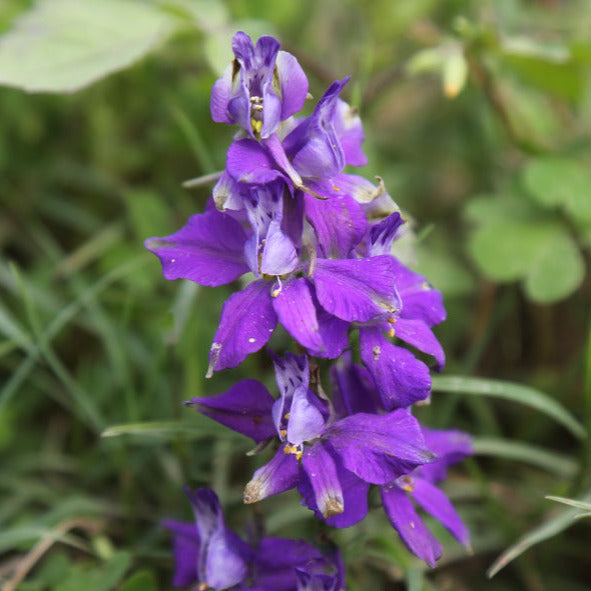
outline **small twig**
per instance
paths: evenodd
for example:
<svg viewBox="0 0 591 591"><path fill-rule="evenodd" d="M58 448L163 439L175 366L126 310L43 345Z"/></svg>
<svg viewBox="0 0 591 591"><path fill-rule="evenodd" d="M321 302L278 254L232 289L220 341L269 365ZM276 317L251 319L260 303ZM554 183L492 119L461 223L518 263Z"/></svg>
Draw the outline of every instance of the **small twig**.
<svg viewBox="0 0 591 591"><path fill-rule="evenodd" d="M183 182L181 186L184 188L194 188L202 186L207 184L211 184L217 181L222 175L224 171L219 171L214 173L208 174L190 179Z"/></svg>

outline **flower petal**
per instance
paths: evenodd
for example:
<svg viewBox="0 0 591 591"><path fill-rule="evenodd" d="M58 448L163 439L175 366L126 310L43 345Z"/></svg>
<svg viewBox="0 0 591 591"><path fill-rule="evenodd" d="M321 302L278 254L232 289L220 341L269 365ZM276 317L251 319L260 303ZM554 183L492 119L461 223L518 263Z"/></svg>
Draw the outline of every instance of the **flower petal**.
<svg viewBox="0 0 591 591"><path fill-rule="evenodd" d="M411 494L418 504L428 513L443 524L460 543L465 546L469 546L470 542L470 536L467 528L448 498L439 488L422 478L413 478L413 489Z"/></svg>
<svg viewBox="0 0 591 591"><path fill-rule="evenodd" d="M275 161L259 142L253 139L247 138L232 142L227 152L226 165L226 169L228 173L235 181L239 182L255 184L266 184L284 176L278 168L277 170Z"/></svg>
<svg viewBox="0 0 591 591"><path fill-rule="evenodd" d="M394 212L383 220L372 227L370 231L368 246L368 256L376 256L382 254L391 254L392 244L405 230L404 221L399 212Z"/></svg>
<svg viewBox="0 0 591 591"><path fill-rule="evenodd" d="M214 371L238 366L248 355L261 349L268 341L276 325L277 317L272 306L269 282L262 280L251 282L243 291L234 294L227 300L223 307L219 326L214 337L209 356L210 363L206 377L211 377Z"/></svg>
<svg viewBox="0 0 591 591"><path fill-rule="evenodd" d="M346 321L366 322L379 315L396 311L400 305L394 285L394 258L387 255L368 258L339 260L317 259L314 275L314 281L319 302L326 311Z"/></svg>
<svg viewBox="0 0 591 591"><path fill-rule="evenodd" d="M403 304L400 316L407 319L418 319L422 320L430 327L440 323L446 318L446 314L441 293L430 284L425 277L407 268L399 261L395 259L396 286L403 302Z"/></svg>
<svg viewBox="0 0 591 591"><path fill-rule="evenodd" d="M298 258L296 250L290 239L282 232L280 222L274 219L270 224L267 232L262 253L261 264L260 269L263 274L280 276L292 272L296 267L298 263Z"/></svg>
<svg viewBox="0 0 591 591"><path fill-rule="evenodd" d="M236 384L223 393L205 398L201 397L193 398L185 404L193 407L198 412L252 439L257 443L274 436L276 433L271 414L271 410L275 401L263 384L254 379L247 379Z"/></svg>
<svg viewBox="0 0 591 591"><path fill-rule="evenodd" d="M346 352L330 369L334 407L338 416L342 417L361 412L377 414L382 408L380 397L376 389L374 381L368 371L363 367L352 363L350 352Z"/></svg>
<svg viewBox="0 0 591 591"><path fill-rule="evenodd" d="M362 146L365 137L361 120L358 114L358 109L351 106L341 99L338 99L333 120L336 134L340 141L344 154L346 164L353 166L363 166L367 164L368 160L363 151Z"/></svg>
<svg viewBox="0 0 591 591"><path fill-rule="evenodd" d="M329 452L325 450L322 444L306 446L302 458L302 466L309 480L314 496L315 503L323 517L327 518L344 512L344 498L335 463Z"/></svg>
<svg viewBox="0 0 591 591"><path fill-rule="evenodd" d="M407 350L393 345L383 337L381 329L377 327L360 327L359 332L360 353L362 361L374 379L383 402L384 407L388 410L401 407L407 407L418 401L426 399L429 395L431 387L431 379L428 367Z"/></svg>
<svg viewBox="0 0 591 591"><path fill-rule="evenodd" d="M423 320L412 320L404 318L399 318L394 326L397 337L414 347L423 352L433 356L437 362L436 370L441 371L445 364L445 354L441 345L431 330Z"/></svg>
<svg viewBox="0 0 591 591"><path fill-rule="evenodd" d="M228 104L232 95L232 87L233 83L232 76L234 68L234 64L230 63L224 71L222 77L215 82L212 88L210 106L212 120L216 122L231 123L233 122L228 113Z"/></svg>
<svg viewBox="0 0 591 591"><path fill-rule="evenodd" d="M325 433L324 437L327 442L337 452L346 468L368 483L385 484L423 464L433 461L436 457L426 447L418 422L409 412L403 409L381 415L358 413L335 422Z"/></svg>
<svg viewBox="0 0 591 591"><path fill-rule="evenodd" d="M184 587L198 581L197 564L199 549L199 539L196 526L194 522L189 523L172 520L164 520L161 525L170 530L173 534L173 553L175 566L172 584L176 587Z"/></svg>
<svg viewBox="0 0 591 591"><path fill-rule="evenodd" d="M147 239L144 244L147 249L157 255L161 261L164 278L171 280L181 278L192 280L202 285L214 287L230 283L248 271L243 252L246 235L240 224L229 216L214 209L211 209L202 214L193 215L182 229L167 237Z"/></svg>
<svg viewBox="0 0 591 591"><path fill-rule="evenodd" d="M276 61L276 71L281 91L280 95L282 100L281 115L281 120L284 120L298 112L303 108L308 92L309 87L307 78L303 70L295 57L290 53L283 51L279 51Z"/></svg>
<svg viewBox="0 0 591 591"><path fill-rule="evenodd" d="M314 395L309 391L301 387L295 390L289 412L289 419L287 423L287 439L290 443L298 446L319 436L324 430L324 417L318 408L311 402L310 397Z"/></svg>
<svg viewBox="0 0 591 591"><path fill-rule="evenodd" d="M410 551L427 563L431 568L435 567L436 561L441 557L442 551L441 545L425 525L417 513L411 501L401 489L394 483L381 488L382 505L392 525L397 531L403 541Z"/></svg>
<svg viewBox="0 0 591 591"><path fill-rule="evenodd" d="M463 460L468 456L474 454L472 438L466 433L455 430L433 430L422 426L422 430L428 447L436 453L439 459L431 464L420 467L418 471L421 477L428 480L433 483L439 482L445 479L448 467Z"/></svg>
<svg viewBox="0 0 591 591"><path fill-rule="evenodd" d="M359 243L365 234L367 224L364 211L358 203L351 197L345 194L323 201L305 193L304 197L305 205L305 216L314 229L318 243L319 255L325 258L346 258Z"/></svg>
<svg viewBox="0 0 591 591"><path fill-rule="evenodd" d="M256 502L270 496L281 493L295 487L298 483L300 467L295 455L285 452L285 445L281 445L272 459L262 467L255 471L251 480L247 484L244 491L244 503L249 504Z"/></svg>

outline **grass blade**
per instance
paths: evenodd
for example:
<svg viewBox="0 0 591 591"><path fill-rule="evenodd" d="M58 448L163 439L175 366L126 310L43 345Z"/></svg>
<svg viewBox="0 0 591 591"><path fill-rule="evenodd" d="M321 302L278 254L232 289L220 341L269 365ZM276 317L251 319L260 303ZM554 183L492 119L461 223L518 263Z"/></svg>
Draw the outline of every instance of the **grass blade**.
<svg viewBox="0 0 591 591"><path fill-rule="evenodd" d="M470 394L495 397L520 403L535 409L547 415L566 428L578 438L583 439L587 434L586 429L562 406L554 399L531 387L515 383L489 379L458 376L435 376L433 380L432 390L443 392Z"/></svg>

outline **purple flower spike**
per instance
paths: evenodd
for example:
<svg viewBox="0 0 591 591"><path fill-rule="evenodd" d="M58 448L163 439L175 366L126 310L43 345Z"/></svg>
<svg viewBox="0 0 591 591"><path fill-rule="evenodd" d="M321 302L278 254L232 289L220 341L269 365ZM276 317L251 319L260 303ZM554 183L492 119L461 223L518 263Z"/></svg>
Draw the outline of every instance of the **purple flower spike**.
<svg viewBox="0 0 591 591"><path fill-rule="evenodd" d="M211 112L213 121L238 124L254 138L266 138L275 132L279 123L297 112L302 108L308 92L308 84L305 74L294 57L290 53L279 51L280 43L271 36L262 36L254 46L249 36L242 32L234 34L232 45L235 56L233 63L227 68L222 77L213 86L211 100Z"/></svg>

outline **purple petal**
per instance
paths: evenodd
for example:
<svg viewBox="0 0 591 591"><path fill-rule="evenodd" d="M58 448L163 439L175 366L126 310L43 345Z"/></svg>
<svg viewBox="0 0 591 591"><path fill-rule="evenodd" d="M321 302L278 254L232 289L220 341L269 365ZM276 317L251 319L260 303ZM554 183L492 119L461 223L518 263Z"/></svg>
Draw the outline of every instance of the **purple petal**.
<svg viewBox="0 0 591 591"><path fill-rule="evenodd" d="M440 292L432 287L425 277L409 269L395 259L395 266L396 286L403 302L402 310L400 316L407 319L418 319L423 320L430 328L446 319L446 313L443 304L442 296Z"/></svg>
<svg viewBox="0 0 591 591"><path fill-rule="evenodd" d="M385 194L385 189L381 183L377 188L370 181L358 175L340 173L332 179L335 186L344 193L352 197L361 204L363 204L365 209L369 208L381 195Z"/></svg>
<svg viewBox="0 0 591 591"><path fill-rule="evenodd" d="M235 384L227 392L205 398L194 398L186 404L194 407L196 411L234 430L251 438L257 443L274 436L276 434L271 412L274 400L264 385L254 379L248 379Z"/></svg>
<svg viewBox="0 0 591 591"><path fill-rule="evenodd" d="M441 490L423 478L413 478L413 489L411 493L416 502L428 513L443 524L460 543L465 546L469 546L470 542L469 531L463 522L448 498Z"/></svg>
<svg viewBox="0 0 591 591"><path fill-rule="evenodd" d="M423 363L415 358L413 354L405 349L393 345L383 337L381 329L374 327L360 327L359 332L360 355L362 360L374 379L381 397L384 407L388 410L401 407L407 407L418 401L426 399L429 395L431 387L431 379L428 367Z"/></svg>
<svg viewBox="0 0 591 591"><path fill-rule="evenodd" d="M368 483L385 484L423 464L433 461L435 455L426 448L419 424L409 412L402 408L386 414L378 415L358 413L335 422L325 433L326 440L337 452L346 468Z"/></svg>
<svg viewBox="0 0 591 591"><path fill-rule="evenodd" d="M369 258L340 260L318 259L314 273L314 281L319 302L326 311L344 320L366 322L379 315L389 312L394 313L400 305L394 286L394 258L387 255Z"/></svg>
<svg viewBox="0 0 591 591"><path fill-rule="evenodd" d="M309 480L314 496L315 503L323 517L326 518L336 515L344 511L344 498L335 463L329 452L320 444L306 446L302 458L302 466Z"/></svg>
<svg viewBox="0 0 591 591"><path fill-rule="evenodd" d="M277 166L289 177L296 188L300 188L302 185L302 179L288 158L283 145L276 134L272 134L271 136L263 140L262 144Z"/></svg>
<svg viewBox="0 0 591 591"><path fill-rule="evenodd" d="M401 538L410 551L420 558L433 568L437 560L441 557L442 549L441 545L427 528L417 513L412 503L403 491L394 483L381 488L382 505L392 525L398 532Z"/></svg>
<svg viewBox="0 0 591 591"><path fill-rule="evenodd" d="M368 501L367 497L369 489L369 484L361 479L345 468L337 456L333 456L342 490L343 491L344 509L342 513L326 518L323 517L316 504L314 492L311 486L309 479L304 472L297 487L302 497L302 503L315 513L316 517L323 520L332 527L342 528L349 527L363 520L367 513L368 509Z"/></svg>
<svg viewBox="0 0 591 591"><path fill-rule="evenodd" d="M320 255L325 258L346 258L359 243L365 234L367 224L364 211L358 203L351 197L345 194L338 197L323 201L306 194L304 197L306 218L314 229L318 243Z"/></svg>
<svg viewBox="0 0 591 591"><path fill-rule="evenodd" d="M192 216L181 230L169 236L160 238L150 238L145 241L145 247L159 257L165 278L171 280L181 278L192 280L202 285L215 287L229 283L248 271L243 252L246 235L238 222L226 214L221 213L213 208L204 213Z"/></svg>
<svg viewBox="0 0 591 591"><path fill-rule="evenodd" d="M228 173L235 181L254 184L266 184L283 177L281 171L277 169L275 161L269 153L260 143L253 139L246 138L233 142L228 149L226 161L226 169Z"/></svg>
<svg viewBox="0 0 591 591"><path fill-rule="evenodd" d="M209 542L205 568L206 577L201 581L214 589L228 589L245 580L248 574L248 567L243 557L236 546L238 539L232 532L216 532L211 538Z"/></svg>
<svg viewBox="0 0 591 591"><path fill-rule="evenodd" d="M318 103L313 113L285 138L285 151L292 156L293 166L303 178L329 178L337 174L344 168L345 162L343 150L335 132L334 121L337 100L339 94L348 81L348 78L341 82L337 80L332 84Z"/></svg>
<svg viewBox="0 0 591 591"><path fill-rule="evenodd" d="M418 473L423 478L428 480L433 483L439 482L445 479L448 467L463 460L468 456L473 454L473 443L471 437L467 434L463 432L455 430L433 430L422 426L423 433L428 447L436 453L439 459L432 464L423 466L418 469Z"/></svg>
<svg viewBox="0 0 591 591"><path fill-rule="evenodd" d="M261 265L260 269L263 274L280 276L292 272L296 267L298 263L298 257L294 246L290 239L281 231L280 221L273 220L270 224L265 240L261 261Z"/></svg>
<svg viewBox="0 0 591 591"><path fill-rule="evenodd" d="M228 104L232 95L232 75L234 67L232 62L225 70L221 78L216 81L212 88L210 106L212 121L226 123L232 123L228 113Z"/></svg>
<svg viewBox="0 0 591 591"><path fill-rule="evenodd" d="M161 525L170 530L173 534L173 553L175 566L172 584L176 587L184 587L198 581L197 564L199 549L199 539L196 526L194 522L188 523L171 520L164 520Z"/></svg>
<svg viewBox="0 0 591 591"><path fill-rule="evenodd" d="M217 209L223 212L227 210L238 211L244 209L244 198L240 192L240 186L225 170L213 189L212 194Z"/></svg>
<svg viewBox="0 0 591 591"><path fill-rule="evenodd" d="M382 254L391 254L392 242L400 236L404 227L404 221L399 212L395 212L371 228L368 246L368 256L376 256Z"/></svg>
<svg viewBox="0 0 591 591"><path fill-rule="evenodd" d="M282 445L277 451L274 456L270 461L255 472L252 479L247 484L244 491L244 502L250 504L258 501L273 495L278 494L293 488L297 485L299 478L299 463L294 454L285 452L286 445Z"/></svg>
<svg viewBox="0 0 591 591"><path fill-rule="evenodd" d="M296 341L306 348L315 351L321 351L325 349L323 340L320 333L316 310L312 296L309 281L305 278L297 278L284 283L280 292L273 300L273 306L280 322Z"/></svg>
<svg viewBox="0 0 591 591"><path fill-rule="evenodd" d="M397 337L414 347L423 352L433 356L437 362L436 370L441 371L445 364L445 354L441 345L431 330L423 320L411 320L403 318L399 318L394 326L395 332Z"/></svg>
<svg viewBox="0 0 591 591"><path fill-rule="evenodd" d="M309 399L313 395L310 391L300 387L295 390L292 401L289 413L289 419L287 423L287 439L290 443L298 446L319 436L324 430L324 417L320 411Z"/></svg>
<svg viewBox="0 0 591 591"><path fill-rule="evenodd" d="M279 51L276 61L276 70L281 90L282 105L281 112L281 120L284 120L298 112L303 108L309 88L308 81L303 70L294 56L287 52L283 51Z"/></svg>
<svg viewBox="0 0 591 591"><path fill-rule="evenodd" d="M214 371L238 366L248 355L261 349L268 341L276 325L277 318L272 305L269 283L263 280L253 282L240 292L233 294L226 302L223 307L219 326L214 337L209 356L210 363L206 377L211 377Z"/></svg>
<svg viewBox="0 0 591 591"><path fill-rule="evenodd" d="M316 308L320 335L324 344L323 350L315 351L310 350L310 354L317 357L333 359L338 357L348 345L348 335L349 323L330 314L321 307L313 292L313 298Z"/></svg>
<svg viewBox="0 0 591 591"><path fill-rule="evenodd" d="M349 106L345 101L338 99L333 120L336 134L340 141L344 154L346 164L353 166L363 166L367 164L368 160L362 149L362 144L365 138L361 121L357 109Z"/></svg>
<svg viewBox="0 0 591 591"><path fill-rule="evenodd" d="M320 552L311 545L301 540L293 540L271 537L265 537L261 541L256 553L253 566L255 588L259 590L288 591L293 591L295 578L294 569L299 566L303 567L313 561L322 559Z"/></svg>
<svg viewBox="0 0 591 591"><path fill-rule="evenodd" d="M197 572L200 584L206 582L211 586L222 589L230 587L242 581L247 573L247 567L243 558L243 543L233 534L226 529L219 501L214 492L208 489L198 489L192 493L189 489L185 489L193 506L200 543ZM224 567L220 568L223 563Z"/></svg>
<svg viewBox="0 0 591 591"><path fill-rule="evenodd" d="M361 412L368 413L376 413L382 409L380 398L371 375L365 368L351 362L351 356L349 352L340 358L337 363L332 366L330 371L334 406L338 416L342 417Z"/></svg>

